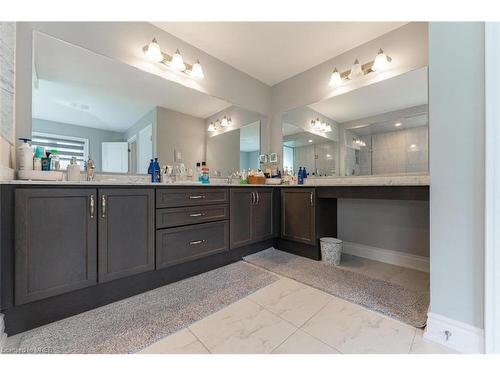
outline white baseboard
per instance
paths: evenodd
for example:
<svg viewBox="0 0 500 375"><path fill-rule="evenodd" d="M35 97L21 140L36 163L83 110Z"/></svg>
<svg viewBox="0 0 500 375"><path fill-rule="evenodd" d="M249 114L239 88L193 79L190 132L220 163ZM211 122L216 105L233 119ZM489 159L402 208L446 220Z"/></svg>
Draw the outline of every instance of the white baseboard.
<svg viewBox="0 0 500 375"><path fill-rule="evenodd" d="M0 354L6 342L7 336L4 332L4 315L2 314L0 314Z"/></svg>
<svg viewBox="0 0 500 375"><path fill-rule="evenodd" d="M428 315L427 325L424 334L424 338L455 350L461 353L469 354L484 353L484 330L456 320L451 319L441 315L429 312ZM447 330L450 334L447 340L446 334Z"/></svg>
<svg viewBox="0 0 500 375"><path fill-rule="evenodd" d="M429 272L429 258L426 257L408 254L402 252L379 248L361 244L349 242L343 242L343 252L348 254L366 258L378 261L425 272Z"/></svg>

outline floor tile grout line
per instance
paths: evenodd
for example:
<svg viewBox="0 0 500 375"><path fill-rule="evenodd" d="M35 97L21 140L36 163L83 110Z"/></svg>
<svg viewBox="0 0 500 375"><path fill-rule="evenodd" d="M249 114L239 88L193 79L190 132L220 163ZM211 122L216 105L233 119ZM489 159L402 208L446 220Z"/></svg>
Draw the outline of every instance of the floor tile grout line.
<svg viewBox="0 0 500 375"><path fill-rule="evenodd" d="M211 351L199 337L191 330L190 326L189 325L186 329L198 340L203 347L207 350L209 354L214 354Z"/></svg>
<svg viewBox="0 0 500 375"><path fill-rule="evenodd" d="M276 346L268 353L266 354L275 354L277 353L272 353L276 350L282 345L293 335L300 329L298 328L297 327L295 331L294 331L289 335L281 342Z"/></svg>
<svg viewBox="0 0 500 375"><path fill-rule="evenodd" d="M413 338L409 347L408 353L409 355L411 351L412 351L415 340L417 333L417 328L415 328L415 332L414 333Z"/></svg>

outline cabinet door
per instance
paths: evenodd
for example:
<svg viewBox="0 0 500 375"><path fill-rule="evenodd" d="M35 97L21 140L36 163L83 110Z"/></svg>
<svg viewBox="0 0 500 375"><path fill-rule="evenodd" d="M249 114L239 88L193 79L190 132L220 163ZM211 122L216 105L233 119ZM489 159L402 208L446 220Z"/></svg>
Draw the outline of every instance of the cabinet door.
<svg viewBox="0 0 500 375"><path fill-rule="evenodd" d="M297 187L295 188L282 188L282 216L281 237L288 240L300 242L312 245L316 245L315 224L315 196L314 189L302 188Z"/></svg>
<svg viewBox="0 0 500 375"><path fill-rule="evenodd" d="M255 242L262 241L274 237L274 221L273 198L273 189L255 189L256 197L255 205L253 205L253 237Z"/></svg>
<svg viewBox="0 0 500 375"><path fill-rule="evenodd" d="M249 244L253 242L253 208L254 196L253 192L247 188L233 188L230 192L230 246L232 249Z"/></svg>
<svg viewBox="0 0 500 375"><path fill-rule="evenodd" d="M132 275L154 269L154 189L99 189L99 232L98 249L99 271L99 281L104 282Z"/></svg>
<svg viewBox="0 0 500 375"><path fill-rule="evenodd" d="M95 189L86 189L68 188L62 189L39 188L35 189L16 189L15 196L15 303L17 305L53 296L97 284L97 226L96 222L97 212L97 197Z"/></svg>

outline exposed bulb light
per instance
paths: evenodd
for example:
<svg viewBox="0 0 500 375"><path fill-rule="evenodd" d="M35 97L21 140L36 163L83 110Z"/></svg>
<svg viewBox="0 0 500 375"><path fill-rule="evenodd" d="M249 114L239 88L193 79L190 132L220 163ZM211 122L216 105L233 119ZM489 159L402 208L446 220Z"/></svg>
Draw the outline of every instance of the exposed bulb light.
<svg viewBox="0 0 500 375"><path fill-rule="evenodd" d="M341 84L342 84L342 79L340 74L337 69L338 68L335 68L331 75L329 85L332 86L337 86Z"/></svg>
<svg viewBox="0 0 500 375"><path fill-rule="evenodd" d="M200 63L198 59L197 62L193 64L192 68L190 72L190 75L195 78L199 79L203 79L204 77L204 75L201 64Z"/></svg>
<svg viewBox="0 0 500 375"><path fill-rule="evenodd" d="M332 131L332 127L329 125L327 125L325 131L327 132L331 132Z"/></svg>
<svg viewBox="0 0 500 375"><path fill-rule="evenodd" d="M373 65L371 69L373 71L381 71L387 68L392 60L392 59L385 54L381 48L380 48L374 61Z"/></svg>
<svg viewBox="0 0 500 375"><path fill-rule="evenodd" d="M400 122L398 122L394 124L395 127L399 127L403 124Z"/></svg>
<svg viewBox="0 0 500 375"><path fill-rule="evenodd" d="M157 42L156 38L153 38L151 42L144 50L144 53L147 59L153 62L160 62L164 60L164 58L159 45Z"/></svg>
<svg viewBox="0 0 500 375"><path fill-rule="evenodd" d="M208 130L208 132L215 132L217 130L213 122L212 121L209 125Z"/></svg>
<svg viewBox="0 0 500 375"><path fill-rule="evenodd" d="M354 62L354 63L352 66L348 77L352 80L353 79L364 75L361 65L358 60L357 58Z"/></svg>
<svg viewBox="0 0 500 375"><path fill-rule="evenodd" d="M180 71L185 71L186 69L186 67L183 60L182 56L179 51L178 48L172 57L172 58L170 62L170 67L175 70Z"/></svg>
<svg viewBox="0 0 500 375"><path fill-rule="evenodd" d="M225 128L231 126L231 122L232 123L231 119L226 117L227 116L224 116L221 122L220 122L222 127Z"/></svg>

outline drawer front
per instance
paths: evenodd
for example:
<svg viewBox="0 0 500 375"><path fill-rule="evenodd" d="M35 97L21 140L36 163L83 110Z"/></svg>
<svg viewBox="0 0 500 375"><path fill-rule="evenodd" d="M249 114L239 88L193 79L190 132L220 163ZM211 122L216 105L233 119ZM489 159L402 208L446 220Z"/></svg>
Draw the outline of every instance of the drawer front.
<svg viewBox="0 0 500 375"><path fill-rule="evenodd" d="M195 188L196 189L180 189L173 188L169 189L157 189L156 206L158 208L180 207L213 204L223 204L228 202L228 189L223 188L219 189Z"/></svg>
<svg viewBox="0 0 500 375"><path fill-rule="evenodd" d="M223 221L219 222L209 223L169 229L158 230L156 236L156 269L159 269L214 254L226 251L228 250L228 221Z"/></svg>
<svg viewBox="0 0 500 375"><path fill-rule="evenodd" d="M158 229L194 224L209 222L223 220L227 220L229 217L228 211L229 209L227 205L213 205L211 206L200 206L176 208L158 209L156 211L156 228Z"/></svg>

